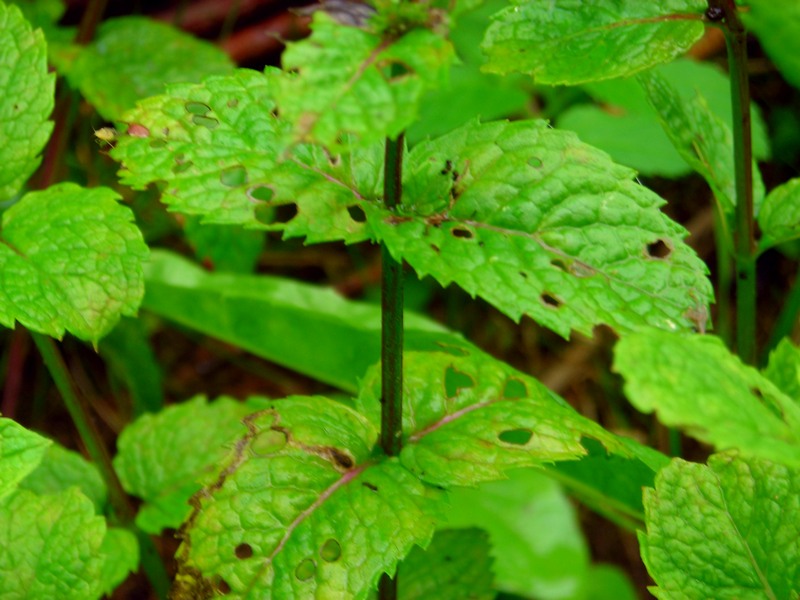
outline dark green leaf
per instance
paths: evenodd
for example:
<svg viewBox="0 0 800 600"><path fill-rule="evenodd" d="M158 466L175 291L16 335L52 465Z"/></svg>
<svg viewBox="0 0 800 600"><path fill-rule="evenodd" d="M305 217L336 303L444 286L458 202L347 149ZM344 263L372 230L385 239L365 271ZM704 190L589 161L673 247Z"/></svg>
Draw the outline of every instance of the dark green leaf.
<svg viewBox="0 0 800 600"><path fill-rule="evenodd" d="M0 499L11 493L16 488L18 483L31 473L41 462L48 448L53 442L33 432L26 429L11 419L0 418L0 473L2 477L0 481Z"/></svg>
<svg viewBox="0 0 800 600"><path fill-rule="evenodd" d="M147 266L146 276L147 286L144 307L157 314L252 352L257 355L350 392L356 392L358 379L380 358L380 306L349 301L329 289L278 277L212 274L173 254L156 251ZM414 340L434 336L457 345L466 343L459 336L447 333L443 327L426 318L407 312L405 321L407 342L413 344Z"/></svg>
<svg viewBox="0 0 800 600"><path fill-rule="evenodd" d="M16 320L27 328L59 338L67 331L82 339L95 342L112 329L121 316L135 314L144 291L142 264L149 254L140 232L132 222L132 212L117 202L118 194L107 188L86 189L72 183L61 183L43 191L30 193L3 214L0 243L0 324L12 328Z"/></svg>
<svg viewBox="0 0 800 600"><path fill-rule="evenodd" d="M711 292L705 265L683 241L686 231L659 211L664 200L632 180L636 173L612 162L606 154L579 142L573 134L551 129L541 120L466 125L448 135L414 147L405 166L403 205L396 214L372 204L363 203L374 236L386 243L394 258L407 260L421 276L430 274L444 286L454 281L471 294L480 296L514 319L527 315L565 337L574 329L588 334L601 322L623 332L649 325L667 329L704 328Z"/></svg>
<svg viewBox="0 0 800 600"><path fill-rule="evenodd" d="M68 67L65 74L70 83L82 93L104 118L110 121L121 120L125 111L133 108L138 100L163 93L167 84L199 81L206 76L229 73L234 67L231 61L220 49L205 41L197 39L166 24L145 18L132 16L111 19L102 23L93 42L79 51L75 60Z"/></svg>
<svg viewBox="0 0 800 600"><path fill-rule="evenodd" d="M758 222L762 232L762 237L759 246L762 251L768 248L797 238L800 234L800 178L795 178L779 186L771 191L764 200L761 210L758 215Z"/></svg>
<svg viewBox="0 0 800 600"><path fill-rule="evenodd" d="M0 141L0 202L5 202L16 194L40 163L39 155L50 135L53 123L48 120L54 104L54 76L48 73L46 44L41 31L34 31L16 6L7 6L0 1L0 46L3 50L0 60Z"/></svg>
<svg viewBox="0 0 800 600"><path fill-rule="evenodd" d="M626 395L634 406L645 412L657 412L660 421L668 426L684 428L687 433L720 449L739 448L744 454L757 456L794 466L800 466L800 404L787 397L769 380L731 354L720 340L712 336L686 336L661 332L648 332L625 337L616 345L614 368L624 376Z"/></svg>
<svg viewBox="0 0 800 600"><path fill-rule="evenodd" d="M437 531L426 551L416 546L399 566L398 600L428 600L434 598L438 600L493 600L496 594L493 590L492 560L489 555L491 546L487 534L479 529L455 529Z"/></svg>
<svg viewBox="0 0 800 600"><path fill-rule="evenodd" d="M280 71L271 68L264 73L240 69L228 77L210 77L202 85L171 85L166 95L147 99L123 117L130 125L110 154L122 163L121 180L136 189L144 189L149 183L166 182L162 199L173 211L201 216L203 223L281 230L288 236L306 236L309 242L336 240L353 242L365 239L364 222L353 218L347 209L364 198L373 198L382 185L380 178L381 148L377 147L344 158L332 157L316 147L300 146L288 151L288 125L276 117L273 96Z"/></svg>
<svg viewBox="0 0 800 600"><path fill-rule="evenodd" d="M663 128L680 154L693 169L705 178L725 213L732 215L736 201L735 176L733 148L733 135L729 126L711 109L703 96L698 93L691 100L681 97L669 82L655 72L647 72L638 77L652 105L658 113ZM756 214L764 197L764 187L757 164L753 161L753 201Z"/></svg>
<svg viewBox="0 0 800 600"><path fill-rule="evenodd" d="M107 489L96 467L77 453L69 450L54 442L47 449L40 464L26 477L19 483L19 488L29 490L40 495L49 494L57 494L74 486L78 487L83 494L93 502L96 514L104 514L108 495Z"/></svg>
<svg viewBox="0 0 800 600"><path fill-rule="evenodd" d="M362 416L343 405L321 397L292 397L271 403L268 409L245 418L247 432L220 467L220 476L207 479L209 485L192 499L196 509L189 521L178 556L180 592L190 594L209 587L227 589L229 598L257 597L265 600L308 597L364 599L384 571L393 572L397 562L416 544L426 544L433 533L435 521L442 516L441 493L421 483L392 458L379 463L369 457L378 433Z"/></svg>
<svg viewBox="0 0 800 600"><path fill-rule="evenodd" d="M573 507L559 485L544 474L532 469L509 471L509 479L483 484L475 488L455 488L448 493L452 505L447 514L448 525L458 527L473 526L489 531L497 589L525 597L541 598L550 600L580 598L588 571L588 550Z"/></svg>
<svg viewBox="0 0 800 600"><path fill-rule="evenodd" d="M230 447L245 431L240 421L255 408L223 396L210 404L201 396L180 404L172 406L156 414L148 414L140 418L124 430L118 439L118 453L114 460L114 466L126 490L145 501L136 518L137 525L149 533L159 533L163 528L178 528L190 513L189 498L201 487L200 480L216 469L219 462L228 454Z"/></svg>
<svg viewBox="0 0 800 600"><path fill-rule="evenodd" d="M800 553L800 477L797 470L758 459L743 459L732 453L711 456L707 466L676 459L658 475L655 489L646 489L647 533L640 533L642 558L659 587L650 589L657 598L715 599L723 600L795 598L800 587L800 571L797 567Z"/></svg>
<svg viewBox="0 0 800 600"><path fill-rule="evenodd" d="M742 17L746 24L757 36L765 51L778 67L785 78L795 86L800 88L800 5L794 0L748 0L749 11L742 11Z"/></svg>
<svg viewBox="0 0 800 600"><path fill-rule="evenodd" d="M686 52L703 34L704 28L701 17L707 6L705 0L666 0L656 3L628 0L514 0L513 5L498 13L484 40L483 47L489 58L486 69L498 73L521 72L533 75L538 83L572 85L580 83L629 75L660 63L667 62Z"/></svg>
<svg viewBox="0 0 800 600"><path fill-rule="evenodd" d="M453 49L447 40L426 29L414 29L397 37L372 33L360 28L341 25L323 11L316 11L312 26L312 36L306 40L289 44L282 57L283 69L298 73L281 79L277 98L282 117L293 123L295 136L302 141L316 141L330 149L382 141L386 136L395 137L415 120L420 100L427 89L442 86L454 57ZM399 74L391 72L395 65L402 70ZM355 137L341 139L345 133Z"/></svg>
<svg viewBox="0 0 800 600"><path fill-rule="evenodd" d="M505 478L504 471L514 467L537 466L559 460L574 460L586 454L581 438L588 437L599 440L611 451L626 452L616 438L591 421L579 415L535 380L488 356L464 350L457 356L443 348L430 352L405 352L404 357L404 410L403 415L404 447L400 456L402 464L424 481L440 486L467 485ZM380 369L375 366L365 377L355 406L375 423L380 422Z"/></svg>

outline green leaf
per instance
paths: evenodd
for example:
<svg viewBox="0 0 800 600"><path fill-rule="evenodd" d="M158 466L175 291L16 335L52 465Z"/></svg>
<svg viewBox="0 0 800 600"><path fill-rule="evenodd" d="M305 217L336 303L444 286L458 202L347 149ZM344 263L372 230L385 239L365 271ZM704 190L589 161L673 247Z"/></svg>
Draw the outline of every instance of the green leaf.
<svg viewBox="0 0 800 600"><path fill-rule="evenodd" d="M157 414L149 414L142 416L124 430L118 439L118 453L114 460L114 466L126 491L139 497L145 501L136 518L137 526L150 533L159 533L163 528L178 528L190 513L189 498L201 488L200 480L216 469L219 462L228 454L230 447L244 432L241 419L256 409L224 396L209 404L202 396L190 400L167 408Z"/></svg>
<svg viewBox="0 0 800 600"><path fill-rule="evenodd" d="M648 100L643 88L635 77L590 83L582 87L599 105L578 104L557 116L557 127L577 132L582 141L607 151L615 161L631 167L644 174L676 177L690 173L692 169L676 150L660 123L658 114ZM685 59L680 59L656 68L656 72L666 80L680 97L683 104L695 104L698 93L705 98L711 111L726 123L731 123L730 82L727 75L714 64ZM753 103L751 110L754 157L764 160L770 156L768 135L758 107Z"/></svg>
<svg viewBox="0 0 800 600"><path fill-rule="evenodd" d="M691 100L681 97L669 82L655 72L640 74L638 79L645 90L652 105L658 113L663 128L682 157L693 169L705 178L725 213L732 215L736 202L735 175L733 149L733 134L726 123L712 111L705 99L699 92ZM764 186L755 160L753 166L754 209L756 214L764 197Z"/></svg>
<svg viewBox="0 0 800 600"><path fill-rule="evenodd" d="M653 486L656 473L670 461L667 457L655 450L624 437L618 437L619 442L630 452L630 456L610 454L597 442L587 439L582 441L589 454L578 461L560 462L546 468L547 473L568 488L571 495L578 499L594 511L630 530L634 530L642 526L645 518L640 489Z"/></svg>
<svg viewBox="0 0 800 600"><path fill-rule="evenodd" d="M46 44L41 31L34 31L16 6L7 6L0 1L0 47L3 51L0 63L0 137L3 141L0 145L0 203L11 199L39 165L41 152L52 131L52 122L47 120L54 107L54 76L48 73Z"/></svg>
<svg viewBox="0 0 800 600"><path fill-rule="evenodd" d="M280 72L272 68L263 73L243 69L225 77L210 77L201 85L171 85L166 95L149 98L123 116L130 125L111 152L112 157L122 163L121 182L136 189L144 189L149 183L166 182L162 199L172 210L189 215L200 215L204 224L241 225L251 228L282 230L286 236L305 235L309 243L329 240L360 241L366 237L363 219L355 219L347 210L361 199L374 197L382 186L379 175L382 156L380 147L346 157L332 157L320 149L309 146L294 147L290 158L287 147L288 125L276 116L273 95Z"/></svg>
<svg viewBox="0 0 800 600"><path fill-rule="evenodd" d="M704 28L701 18L707 7L705 0L665 0L656 4L637 0L513 0L512 5L498 13L486 33L483 48L490 58L484 69L497 73L521 72L533 75L538 83L575 85L581 83L630 75L659 63L668 62L687 51L703 34Z"/></svg>
<svg viewBox="0 0 800 600"><path fill-rule="evenodd" d="M308 39L288 44L282 56L282 64L285 71L297 71L296 75L281 77L277 98L281 116L294 124L294 133L297 139L318 142L331 149L382 141L386 136L395 137L416 120L420 100L427 89L442 87L455 54L450 43L430 30L418 28L398 36L377 34L355 27L344 26L322 11L316 11L311 27L313 33ZM395 65L405 72L391 73ZM346 140L340 139L345 133L354 136Z"/></svg>
<svg viewBox="0 0 800 600"><path fill-rule="evenodd" d="M800 555L800 479L797 470L758 459L743 459L732 453L711 456L707 466L676 459L658 475L655 490L646 489L647 533L640 534L641 553L649 572L659 587L650 589L657 598L717 599L722 600L795 598L800 587L800 571L797 566Z"/></svg>
<svg viewBox="0 0 800 600"><path fill-rule="evenodd" d="M130 393L133 417L137 417L146 412L158 412L164 405L163 386L163 372L149 343L147 332L143 322L139 319L123 318L101 342L99 346L99 351L111 373L120 380Z"/></svg>
<svg viewBox="0 0 800 600"><path fill-rule="evenodd" d="M198 217L188 217L184 224L184 232L187 239L193 248L196 256L202 263L213 270L237 273L252 273L256 265L258 258L264 247L264 232L244 230L236 226L221 226L203 225Z"/></svg>
<svg viewBox="0 0 800 600"><path fill-rule="evenodd" d="M210 43L193 37L166 24L141 17L121 17L102 22L93 42L81 50L64 73L71 85L79 90L104 118L110 121L122 120L125 111L134 107L137 101L163 92L166 84L198 81L207 76L227 74L235 67L225 53Z"/></svg>
<svg viewBox="0 0 800 600"><path fill-rule="evenodd" d="M221 464L220 475L192 499L196 509L189 521L179 553L179 592L191 594L203 589L229 590L228 597L291 598L307 597L364 598L384 571L394 572L394 565L416 545L428 543L441 512L441 492L423 485L393 458L380 463L369 458L378 433L362 416L341 404L321 397L293 397L271 403L267 409L246 418L247 434L237 442L230 457Z"/></svg>
<svg viewBox="0 0 800 600"><path fill-rule="evenodd" d="M10 419L0 417L0 473L2 477L0 481L0 499L8 495L16 488L18 483L31 473L41 462L48 448L53 442L27 429Z"/></svg>
<svg viewBox="0 0 800 600"><path fill-rule="evenodd" d="M748 29L752 30L758 37L760 44L787 80L800 89L800 5L794 0L748 0L749 11L742 11L742 17Z"/></svg>
<svg viewBox="0 0 800 600"><path fill-rule="evenodd" d="M139 563L139 546L136 536L130 531L119 528L108 528L100 549L105 558L101 569L99 580L104 584L103 593L110 596L113 590L127 578L128 574L137 570Z"/></svg>
<svg viewBox="0 0 800 600"><path fill-rule="evenodd" d="M404 447L400 455L401 463L424 481L438 486L468 485L505 478L504 471L516 467L537 466L555 461L576 459L587 453L580 439L588 437L600 440L608 449L624 451L616 438L591 421L582 417L537 381L482 353L472 353L462 347L457 353L441 347L437 352L404 352L403 413ZM378 365L366 373L355 407L377 424L380 420L380 369Z"/></svg>
<svg viewBox="0 0 800 600"><path fill-rule="evenodd" d="M770 355L768 365L763 374L785 394L795 402L800 403L800 349L788 339L784 338Z"/></svg>
<svg viewBox="0 0 800 600"><path fill-rule="evenodd" d="M395 259L406 259L421 277L430 274L444 286L454 281L472 295L480 296L514 319L526 315L566 337L572 329L589 334L595 325L603 323L623 332L649 325L667 329L703 328L712 289L705 275L707 267L683 241L686 231L657 210L665 201L632 180L636 173L612 162L606 154L579 142L574 134L550 129L544 121L516 121L469 125L412 149L404 170L404 203L397 213L366 203L362 204L375 237L385 242Z"/></svg>
<svg viewBox="0 0 800 600"><path fill-rule="evenodd" d="M455 488L448 493L451 507L447 514L448 524L455 527L474 526L489 531L497 587L500 591L543 600L572 599L581 597L588 569L588 550L573 507L559 485L544 474L531 469L509 471L509 479L480 485L476 488Z"/></svg>
<svg viewBox="0 0 800 600"><path fill-rule="evenodd" d="M587 578L589 584L585 600L638 600L639 596L631 581L623 570L616 566L604 564L592 566Z"/></svg>
<svg viewBox="0 0 800 600"><path fill-rule="evenodd" d="M118 204L116 192L106 188L87 189L71 183L61 183L43 191L30 193L3 214L0 246L0 324L13 328L15 320L33 330L59 338L67 331L82 339L95 342L113 328L120 316L135 314L143 293L142 262L149 254L138 228L131 223L133 216L129 209Z"/></svg>
<svg viewBox="0 0 800 600"><path fill-rule="evenodd" d="M206 272L188 261L173 254L155 250L146 268L147 289L143 307L161 316L247 350L257 355L350 392L356 392L358 379L380 358L380 306L346 300L331 289L273 276L247 276ZM405 318L407 344L413 344L415 339L435 338L439 341L446 340L455 345L466 344L458 335L448 333L440 324L407 311Z"/></svg>
<svg viewBox="0 0 800 600"><path fill-rule="evenodd" d="M91 501L74 487L57 494L40 496L25 490L19 490L0 501L0 579L4 583L0 598L57 598L65 600L89 600L100 598L106 586L100 577L105 557L100 553L106 530L105 520L95 515Z"/></svg>
<svg viewBox="0 0 800 600"><path fill-rule="evenodd" d="M800 178L795 178L777 187L770 192L765 199L758 215L758 222L761 229L762 235L759 245L760 252L776 245L793 240L800 236Z"/></svg>
<svg viewBox="0 0 800 600"><path fill-rule="evenodd" d="M83 494L93 502L96 514L103 514L105 510L108 496L107 488L95 466L86 460L79 454L63 447L56 443L48 446L41 462L27 477L20 482L19 488L31 491L40 495L51 494L57 494L74 486L78 487Z"/></svg>
<svg viewBox="0 0 800 600"><path fill-rule="evenodd" d="M398 600L428 600L434 598L438 600L493 600L496 594L493 590L492 560L489 555L490 547L488 536L485 532L478 529L455 529L437 531L427 549L414 548L399 566L398 593Z"/></svg>
<svg viewBox="0 0 800 600"><path fill-rule="evenodd" d="M625 379L625 392L632 404L646 413L657 411L659 420L667 426L683 428L687 433L722 450L737 448L747 455L753 455L794 466L800 466L800 405L786 396L766 378L731 354L719 339L711 336L684 336L659 332L647 332L622 338L616 345L614 367Z"/></svg>

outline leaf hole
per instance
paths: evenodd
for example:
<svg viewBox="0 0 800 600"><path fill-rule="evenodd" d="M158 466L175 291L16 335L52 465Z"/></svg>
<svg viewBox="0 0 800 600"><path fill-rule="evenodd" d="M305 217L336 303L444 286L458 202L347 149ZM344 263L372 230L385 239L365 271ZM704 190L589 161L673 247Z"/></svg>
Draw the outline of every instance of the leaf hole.
<svg viewBox="0 0 800 600"><path fill-rule="evenodd" d="M525 428L518 428L503 431L498 434L498 439L503 442L509 444L523 446L527 444L531 440L533 433L531 429Z"/></svg>
<svg viewBox="0 0 800 600"><path fill-rule="evenodd" d="M548 292L543 292L540 296L540 300L547 306L554 308L559 308L562 304L561 300L560 300L552 294Z"/></svg>
<svg viewBox="0 0 800 600"><path fill-rule="evenodd" d="M430 247L433 252L437 254L440 254L440 248L435 244L430 244Z"/></svg>
<svg viewBox="0 0 800 600"><path fill-rule="evenodd" d="M526 279L528 278L528 274L523 271L519 271L519 275L524 279Z"/></svg>
<svg viewBox="0 0 800 600"><path fill-rule="evenodd" d="M254 216L257 221L263 224L268 225L273 224L274 214L275 212L272 206L267 204L258 204L254 209Z"/></svg>
<svg viewBox="0 0 800 600"><path fill-rule="evenodd" d="M199 116L203 116L210 112L211 108L207 104L199 102L187 102L185 106L187 112L193 115Z"/></svg>
<svg viewBox="0 0 800 600"><path fill-rule="evenodd" d="M378 492L378 487L371 483L366 481L364 481L361 485L372 491L376 493Z"/></svg>
<svg viewBox="0 0 800 600"><path fill-rule="evenodd" d="M173 166L172 171L173 173L178 174L182 173L188 170L193 165L193 161L182 161L177 163Z"/></svg>
<svg viewBox="0 0 800 600"><path fill-rule="evenodd" d="M235 555L238 559L242 560L247 559L253 556L253 549L248 543L242 543L237 545L235 549Z"/></svg>
<svg viewBox="0 0 800 600"><path fill-rule="evenodd" d="M336 539L330 538L322 546L319 553L322 559L327 562L336 562L341 556L342 551L340 543Z"/></svg>
<svg viewBox="0 0 800 600"><path fill-rule="evenodd" d="M542 167L543 165L543 161L538 157L532 157L527 161L530 166L537 169Z"/></svg>
<svg viewBox="0 0 800 600"><path fill-rule="evenodd" d="M295 575L298 580L302 581L306 581L314 577L316 573L316 563L310 558L306 558L298 564L295 570Z"/></svg>
<svg viewBox="0 0 800 600"><path fill-rule="evenodd" d="M451 160L450 161L449 159L445 161L445 165L444 166L440 172L441 175L445 176L451 173L453 168L453 164Z"/></svg>
<svg viewBox="0 0 800 600"><path fill-rule="evenodd" d="M231 588L229 584L223 579L219 579L216 585L216 588L219 593L223 595L227 595L231 593Z"/></svg>
<svg viewBox="0 0 800 600"><path fill-rule="evenodd" d="M550 261L550 264L557 269L563 272L567 273L571 272L567 264L563 259L555 258Z"/></svg>
<svg viewBox="0 0 800 600"><path fill-rule="evenodd" d="M648 257L659 259L666 259L672 253L672 248L670 244L664 240L660 239L646 246L646 252Z"/></svg>
<svg viewBox="0 0 800 600"><path fill-rule="evenodd" d="M436 346L437 346L444 352L453 356L466 357L470 355L469 351L464 348L457 346L440 342L436 342Z"/></svg>
<svg viewBox="0 0 800 600"><path fill-rule="evenodd" d="M448 398L453 398L459 394L461 390L473 387L475 384L474 380L468 375L459 371L450 365L445 371L445 390Z"/></svg>
<svg viewBox="0 0 800 600"><path fill-rule="evenodd" d="M329 456L336 466L342 469L347 470L351 469L355 464L353 457L347 452L335 447L328 447L325 449L325 453Z"/></svg>
<svg viewBox="0 0 800 600"><path fill-rule="evenodd" d="M267 202L271 201L274 196L274 190L270 187L266 185L257 185L249 188L246 193L251 200L258 201Z"/></svg>
<svg viewBox="0 0 800 600"><path fill-rule="evenodd" d="M509 378L506 382L503 392L503 397L506 399L512 400L524 398L529 395L526 384L520 380L515 378Z"/></svg>
<svg viewBox="0 0 800 600"><path fill-rule="evenodd" d="M250 445L251 452L258 456L267 456L272 455L280 451L288 442L288 436L287 432L279 429L270 428L261 432L255 436Z"/></svg>
<svg viewBox="0 0 800 600"><path fill-rule="evenodd" d="M474 236L473 232L469 229L465 227L455 227L450 230L450 232L454 237L464 239L472 239Z"/></svg>
<svg viewBox="0 0 800 600"><path fill-rule="evenodd" d="M292 220L298 213L298 206L294 203L280 205L276 207L273 222L284 224Z"/></svg>
<svg viewBox="0 0 800 600"><path fill-rule="evenodd" d="M753 386L750 390L750 392L760 400L764 400L764 395L762 391L758 388Z"/></svg>
<svg viewBox="0 0 800 600"><path fill-rule="evenodd" d="M352 220L358 223L362 223L366 222L366 215L364 211L360 206L356 205L351 205L346 208Z"/></svg>
<svg viewBox="0 0 800 600"><path fill-rule="evenodd" d="M192 122L197 125L204 127L210 130L216 129L219 125L219 121L215 118L198 115L194 115L192 118Z"/></svg>
<svg viewBox="0 0 800 600"><path fill-rule="evenodd" d="M241 164L224 169L220 174L220 182L227 187L238 187L247 183L248 177L246 169Z"/></svg>

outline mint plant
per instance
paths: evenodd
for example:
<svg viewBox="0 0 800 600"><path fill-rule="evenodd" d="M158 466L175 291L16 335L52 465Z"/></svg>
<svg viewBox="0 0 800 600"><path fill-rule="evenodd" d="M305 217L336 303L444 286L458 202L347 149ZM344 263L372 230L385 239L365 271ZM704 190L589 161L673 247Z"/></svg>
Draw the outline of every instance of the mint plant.
<svg viewBox="0 0 800 600"><path fill-rule="evenodd" d="M51 13L29 10L51 33L50 61L117 131L109 156L120 164L119 183L142 192L155 186L168 209L187 218L187 237L216 257L228 250L210 231L274 232L306 242L370 242L381 246L382 307L345 300L328 290L278 277L205 272L172 253L148 249L116 191L64 182L22 194L48 135L54 80L47 74L45 41L15 7L0 3L0 38L14 87L0 99L1 131L12 140L0 177L10 206L2 215L0 323L28 327L79 431L92 464L9 419L0 419L0 576L13 579L9 597L95 598L109 592L141 564L158 596L261 598L492 598L500 591L534 597L546 595L508 569L515 552L486 518L452 530L470 487L510 483L515 494L536 488L535 475L552 476L600 514L640 532L641 553L660 597L795 598L800 587L795 565L798 549L798 350L783 341L762 373L755 366L755 265L759 253L797 238L795 180L766 193L752 158L743 17L762 32L770 12L766 2L752 0L749 14L729 0L673 0L656 5L624 0L516 2L495 14L485 34L486 70L503 75L518 71L542 84L576 85L633 76L681 158L706 179L717 203L719 251L737 272L737 357L710 331L711 284L707 266L684 241L687 231L660 211L665 201L636 180L636 172L544 120L484 121L474 118L437 137L405 142L429 97L445 87L457 55L449 33L479 1L448 5L375 0L355 23L317 9L308 39L287 44L280 69L235 70L216 49L140 17L109 20L92 37L97 15L90 12L72 45ZM336 386L348 395L191 399L141 416L123 430L112 461L52 338L69 333L96 346L123 316L134 316L139 306ZM633 406L717 448L707 465L668 458L581 415L536 379L497 359L442 326L404 311L404 267L482 298L516 321L525 315L565 338L605 324L620 336L613 362ZM686 101L653 67L681 56L711 26L721 26L728 39L732 105L730 126L699 95ZM166 46L192 57L181 70L165 58L158 81L148 78L148 60L118 52L135 35L145 48ZM169 579L150 536L178 529L177 573ZM250 263L261 242L254 236L231 253L233 270ZM526 506L484 493L488 514ZM122 323L114 333L118 353L133 330ZM131 82L126 95L106 93L114 82ZM135 511L127 494L142 500Z"/></svg>

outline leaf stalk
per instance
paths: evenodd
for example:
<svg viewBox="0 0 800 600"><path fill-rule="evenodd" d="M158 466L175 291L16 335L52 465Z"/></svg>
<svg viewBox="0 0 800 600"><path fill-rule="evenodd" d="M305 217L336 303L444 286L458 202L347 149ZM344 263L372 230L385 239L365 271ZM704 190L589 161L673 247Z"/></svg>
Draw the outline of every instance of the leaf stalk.
<svg viewBox="0 0 800 600"><path fill-rule="evenodd" d="M76 427L87 452L97 467L108 489L110 502L115 515L122 525L132 531L139 541L142 565L159 598L165 598L169 585L167 573L151 538L137 529L134 523L135 511L114 469L108 452L102 441L102 437L91 416L88 408L77 391L73 380L58 348L51 337L31 331L31 336L53 380Z"/></svg>

